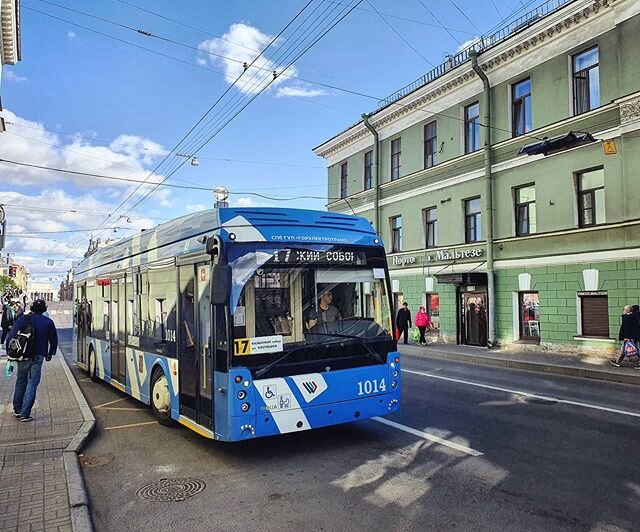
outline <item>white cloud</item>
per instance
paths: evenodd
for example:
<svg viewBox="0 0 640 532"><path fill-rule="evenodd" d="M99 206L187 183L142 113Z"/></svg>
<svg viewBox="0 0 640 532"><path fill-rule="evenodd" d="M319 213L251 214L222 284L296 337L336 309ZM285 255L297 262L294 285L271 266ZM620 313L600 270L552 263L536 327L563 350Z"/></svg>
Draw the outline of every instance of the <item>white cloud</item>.
<svg viewBox="0 0 640 532"><path fill-rule="evenodd" d="M278 97L288 96L301 97L314 97L328 94L324 90L320 89L311 89L300 86L285 86L280 88L279 88L275 95Z"/></svg>
<svg viewBox="0 0 640 532"><path fill-rule="evenodd" d="M158 144L148 139L133 135L120 135L108 146L95 146L82 134L65 141L63 137L44 128L43 124L21 118L10 111L4 110L3 115L8 125L0 144L0 158L42 166L72 170L78 172L119 177L139 182L156 183L164 179L160 174L148 178L151 169L144 168L162 158L166 151ZM83 188L99 188L104 190L108 187L119 190L121 195L136 185L125 181L109 180L88 176L82 176L4 163L0 166L2 173L2 184L24 186L37 185L42 187L57 183L72 183ZM144 186L138 193L143 193Z"/></svg>
<svg viewBox="0 0 640 532"><path fill-rule="evenodd" d="M479 37L474 37L460 44L456 50L455 53L457 53L463 50L480 41L481 37L477 36Z"/></svg>
<svg viewBox="0 0 640 532"><path fill-rule="evenodd" d="M68 31L67 33L67 37L70 39L73 39L77 37L77 35L76 33L72 31Z"/></svg>
<svg viewBox="0 0 640 532"><path fill-rule="evenodd" d="M252 197L242 196L237 198L232 198L230 201L230 205L233 207L272 207L275 205L257 200Z"/></svg>
<svg viewBox="0 0 640 532"><path fill-rule="evenodd" d="M26 77L16 75L12 70L7 70L4 74L3 76L6 81L10 81L18 83L28 81L28 78Z"/></svg>
<svg viewBox="0 0 640 532"><path fill-rule="evenodd" d="M212 65L223 66L226 82L233 83L245 71L245 65L249 68L236 84L241 92L249 94L255 94L259 92L271 82L276 64L269 59L270 52L275 53L280 43L274 43L265 54L261 56L251 65L256 56L273 40L273 36L262 32L258 28L242 23L231 24L228 31L222 36L224 40L212 39L201 42L198 47L203 52L203 56L197 58L196 63L202 65L207 64L207 59ZM282 96L293 96L312 97L326 94L324 90L309 89L298 83L294 86L289 87L284 84L297 76L297 69L292 65L284 75L280 76L271 84L270 88L278 87L277 95ZM278 71L278 75L283 73Z"/></svg>
<svg viewBox="0 0 640 532"><path fill-rule="evenodd" d="M208 207L206 205L198 203L197 204L187 203L185 207L187 212L189 213L198 212L202 211L207 210Z"/></svg>

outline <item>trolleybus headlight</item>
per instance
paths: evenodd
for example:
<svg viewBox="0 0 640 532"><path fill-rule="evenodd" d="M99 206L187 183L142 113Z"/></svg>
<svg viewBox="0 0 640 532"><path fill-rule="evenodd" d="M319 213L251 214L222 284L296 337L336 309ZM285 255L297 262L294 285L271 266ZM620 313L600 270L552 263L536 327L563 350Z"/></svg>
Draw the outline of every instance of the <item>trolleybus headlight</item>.
<svg viewBox="0 0 640 532"><path fill-rule="evenodd" d="M400 361L399 357L395 357L394 361L396 364L400 362Z"/></svg>
<svg viewBox="0 0 640 532"><path fill-rule="evenodd" d="M235 380L236 383L240 383L242 381L242 377L241 375L237 375L234 380Z"/></svg>
<svg viewBox="0 0 640 532"><path fill-rule="evenodd" d="M392 384L391 385L393 389L397 388L398 383L396 382L398 381L392 381Z"/></svg>
<svg viewBox="0 0 640 532"><path fill-rule="evenodd" d="M398 370L394 370L392 374L394 378L397 378L399 374Z"/></svg>
<svg viewBox="0 0 640 532"><path fill-rule="evenodd" d="M247 380L246 379L243 383L244 388L245 387L249 387L250 386L250 382Z"/></svg>
<svg viewBox="0 0 640 532"><path fill-rule="evenodd" d="M248 412L250 408L250 407L249 403L243 403L241 406L241 411L244 412Z"/></svg>
<svg viewBox="0 0 640 532"><path fill-rule="evenodd" d="M244 400L246 398L247 394L244 390L240 390L237 394L237 398L240 400Z"/></svg>

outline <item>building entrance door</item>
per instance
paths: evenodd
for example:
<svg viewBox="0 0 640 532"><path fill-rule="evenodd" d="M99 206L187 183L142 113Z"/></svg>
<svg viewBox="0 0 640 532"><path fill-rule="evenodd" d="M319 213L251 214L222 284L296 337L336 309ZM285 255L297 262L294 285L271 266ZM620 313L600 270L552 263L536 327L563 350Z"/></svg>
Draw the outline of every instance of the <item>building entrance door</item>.
<svg viewBox="0 0 640 532"><path fill-rule="evenodd" d="M477 291L473 292L459 292L458 303L458 339L460 344L485 347L487 344L487 323L488 319L487 312L487 294L483 291Z"/></svg>

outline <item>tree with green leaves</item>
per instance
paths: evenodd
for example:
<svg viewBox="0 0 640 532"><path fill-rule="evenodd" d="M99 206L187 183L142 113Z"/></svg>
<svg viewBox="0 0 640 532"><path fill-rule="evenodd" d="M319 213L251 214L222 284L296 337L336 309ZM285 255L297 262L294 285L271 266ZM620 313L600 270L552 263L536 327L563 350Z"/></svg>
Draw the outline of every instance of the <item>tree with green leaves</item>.
<svg viewBox="0 0 640 532"><path fill-rule="evenodd" d="M7 276L0 276L0 293L4 292L7 288L14 289L18 289L17 285L13 279Z"/></svg>

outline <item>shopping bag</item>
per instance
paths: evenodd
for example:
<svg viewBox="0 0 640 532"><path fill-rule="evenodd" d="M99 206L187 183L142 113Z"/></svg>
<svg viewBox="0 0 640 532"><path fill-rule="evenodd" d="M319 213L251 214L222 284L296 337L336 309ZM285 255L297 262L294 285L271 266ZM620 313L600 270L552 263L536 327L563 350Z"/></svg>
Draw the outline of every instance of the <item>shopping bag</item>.
<svg viewBox="0 0 640 532"><path fill-rule="evenodd" d="M396 341L399 341L402 333L400 329L396 329L395 337Z"/></svg>
<svg viewBox="0 0 640 532"><path fill-rule="evenodd" d="M412 337L415 342L418 342L420 338L420 333L418 329L419 328L414 328L412 333Z"/></svg>
<svg viewBox="0 0 640 532"><path fill-rule="evenodd" d="M634 342L630 340L625 340L623 343L623 352L625 356L625 358L631 358L638 357L638 349Z"/></svg>

